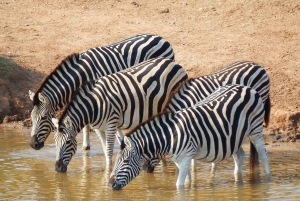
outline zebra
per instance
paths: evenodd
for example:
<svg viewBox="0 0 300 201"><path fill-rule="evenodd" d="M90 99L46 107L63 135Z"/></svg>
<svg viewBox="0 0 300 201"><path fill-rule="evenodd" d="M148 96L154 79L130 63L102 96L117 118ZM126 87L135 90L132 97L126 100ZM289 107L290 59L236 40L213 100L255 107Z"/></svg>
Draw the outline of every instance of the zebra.
<svg viewBox="0 0 300 201"><path fill-rule="evenodd" d="M84 126L89 125L93 128L97 128L96 132L101 140L106 158L107 167L111 165L112 159L115 135L117 129L128 130L134 128L140 123L160 112L163 108L168 96L180 83L188 78L186 71L178 64L169 59L163 58L154 58L141 63L135 66L113 74L102 77L97 80L89 82L80 88L63 112L59 119L53 119L53 123L56 127L55 140L57 152L55 168L56 172L66 172L69 163L77 148L76 135Z"/></svg>
<svg viewBox="0 0 300 201"><path fill-rule="evenodd" d="M108 183L109 187L115 190L120 190L139 174L141 167L140 165L142 161L157 157L162 157L166 155L172 155L172 159L179 169L179 174L177 179L176 186L183 186L186 179L190 179L189 170L191 164L191 160L196 158L207 162L219 162L233 155L235 162L235 167L234 172L235 176L241 174L244 156L244 152L240 148L247 135L256 148L265 168L266 175L269 177L270 171L267 152L264 146L263 131L264 105L261 96L254 90L247 86L235 85L227 85L215 91L208 99L198 103L191 107L185 108L176 112L163 112L149 119L125 135L121 143L121 148L116 159L115 164ZM253 163L257 161L250 161L251 167L254 167ZM250 154L256 154L253 150Z"/></svg>
<svg viewBox="0 0 300 201"><path fill-rule="evenodd" d="M230 84L237 84L250 87L257 91L260 95L264 103L265 113L264 121L266 127L268 125L270 112L270 99L269 95L270 87L270 80L268 75L265 69L261 66L251 61L236 61L217 71L213 73L207 75L189 79L185 81L175 89L169 97L166 106L162 111L178 111L184 108L190 107L205 99L207 97L213 92L220 87ZM153 172L155 167L159 161L158 159L147 161L152 163L150 164L145 163L144 168L148 172ZM216 165L214 162L211 167L214 169ZM251 149L255 148L251 144Z"/></svg>
<svg viewBox="0 0 300 201"><path fill-rule="evenodd" d="M169 42L159 36L151 34L137 34L124 39L115 43L106 46L91 48L79 54L72 54L65 58L47 78L43 82L35 93L29 90L29 96L33 104L33 109L31 113L32 125L30 145L33 149L39 150L43 147L45 141L49 135L54 129L51 118L55 117L55 113L68 104L76 90L86 81L94 80L100 77L117 72L149 59L160 57L168 58L174 61L174 52ZM87 150L90 149L89 132L89 127L85 127L83 130L83 141L82 148Z"/></svg>

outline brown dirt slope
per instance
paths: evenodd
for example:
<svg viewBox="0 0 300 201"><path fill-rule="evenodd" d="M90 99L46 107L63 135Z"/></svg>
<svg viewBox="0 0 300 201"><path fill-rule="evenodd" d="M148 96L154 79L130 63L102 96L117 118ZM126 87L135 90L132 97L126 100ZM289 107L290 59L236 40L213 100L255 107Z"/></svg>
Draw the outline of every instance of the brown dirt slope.
<svg viewBox="0 0 300 201"><path fill-rule="evenodd" d="M294 133L300 132L300 103L299 99L300 93L300 58L300 4L299 0L273 1L260 1L222 0L218 1L200 0L175 1L171 0L155 0L151 1L143 0L110 0L106 1L86 0L74 0L42 2L37 0L16 1L12 0L0 0L0 54L10 58L28 72L34 73L45 76L52 71L61 60L73 52L80 52L91 47L107 45L121 39L137 33L154 33L162 36L172 44L176 54L176 61L186 68L190 76L197 76L209 73L237 60L251 60L265 67L270 76L272 84L271 88L272 114L270 128L277 132L287 131ZM1 94L11 100L18 97L26 108L30 99L24 99L27 95L30 86L35 91L42 79L37 78L30 78L34 85L17 88L10 84L11 96L7 95L2 89L5 85L1 84ZM13 93L15 89L19 93ZM16 114L19 110L13 110ZM12 115L13 111L7 114Z"/></svg>

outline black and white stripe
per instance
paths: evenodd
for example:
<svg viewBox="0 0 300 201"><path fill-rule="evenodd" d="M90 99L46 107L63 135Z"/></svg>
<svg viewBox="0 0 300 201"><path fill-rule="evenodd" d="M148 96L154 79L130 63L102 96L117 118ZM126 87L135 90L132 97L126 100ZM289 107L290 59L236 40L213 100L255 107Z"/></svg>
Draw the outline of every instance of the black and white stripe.
<svg viewBox="0 0 300 201"><path fill-rule="evenodd" d="M64 172L76 150L75 143L77 133L85 126L89 125L93 128L97 128L96 132L101 139L105 154L107 164L111 165L115 135L118 129L126 130L131 129L156 114L160 112L168 99L169 94L183 81L187 79L187 73L181 66L169 59L163 58L156 58L141 63L135 66L113 74L102 77L95 81L89 82L80 89L74 98L65 109L57 125L58 131L55 135L55 139L57 146L57 156L56 171L60 172Z"/></svg>
<svg viewBox="0 0 300 201"><path fill-rule="evenodd" d="M139 174L141 161L157 157L161 157L167 154L173 155L172 159L179 169L179 175L176 183L177 187L183 185L189 173L190 164L192 159L197 159L209 162L219 162L231 156L234 158L236 164L234 173L241 173L242 163L245 154L238 151L247 135L255 147L265 167L265 171L269 175L270 171L267 153L264 146L263 135L264 104L259 94L251 88L239 85L228 85L212 94L212 98L176 112L167 112L154 117L140 125L130 133L125 136L110 179L109 185L112 189L117 190L121 189Z"/></svg>
<svg viewBox="0 0 300 201"><path fill-rule="evenodd" d="M170 95L169 100L164 109L164 111L178 111L184 108L190 107L205 99L221 86L225 86L229 84L236 84L250 87L257 91L260 95L264 103L265 107L265 115L264 119L266 127L268 125L270 110L270 100L269 96L270 86L270 80L268 75L265 69L261 66L253 62L249 61L237 61L213 73L195 78L190 79L183 83ZM149 171L153 171L154 168L157 164L158 160L151 160L152 164L148 164L145 168ZM255 147L251 146L251 150ZM213 163L213 167L217 166Z"/></svg>
<svg viewBox="0 0 300 201"><path fill-rule="evenodd" d="M84 82L97 79L100 77L117 72L149 59L159 57L165 57L174 60L174 52L169 42L159 36L150 34L138 34L107 46L91 48L80 54L73 54L64 59L57 67L44 81L40 86L36 93L29 91L30 98L33 102L33 109L31 114L31 118L33 123L31 134L31 140L30 145L37 150L43 147L45 141L53 129L54 128L50 118L55 117L55 113L69 103L73 94ZM84 137L83 148L89 148L89 137L87 131L90 129L84 128Z"/></svg>
<svg viewBox="0 0 300 201"><path fill-rule="evenodd" d="M211 74L190 79L185 82L171 95L169 100L164 110L167 111L177 111L184 108L190 107L209 96L213 92L222 86L225 86L229 84L236 84L250 87L255 90L259 93L262 99L265 104L270 104L269 92L270 90L270 80L268 75L265 69L259 65L253 62L249 61L239 61L231 64ZM268 119L269 111L266 111L265 122L268 123ZM266 108L270 108L267 105Z"/></svg>

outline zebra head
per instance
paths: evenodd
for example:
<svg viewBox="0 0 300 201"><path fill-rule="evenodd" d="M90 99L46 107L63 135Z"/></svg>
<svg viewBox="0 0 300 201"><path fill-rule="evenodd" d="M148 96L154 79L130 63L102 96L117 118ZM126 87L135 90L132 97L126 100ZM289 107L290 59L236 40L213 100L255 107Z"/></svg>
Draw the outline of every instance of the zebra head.
<svg viewBox="0 0 300 201"><path fill-rule="evenodd" d="M52 121L54 125L57 129L56 130L54 140L55 138L56 148L56 158L55 171L60 172L65 172L67 171L67 167L71 159L75 153L77 149L76 133L72 126L71 118L68 116L62 120L60 124L59 124L58 120L53 118Z"/></svg>
<svg viewBox="0 0 300 201"><path fill-rule="evenodd" d="M55 117L55 112L53 108L49 106L49 100L44 96L40 93L38 93L38 97L39 101L38 102L34 107L31 113L32 126L31 135L30 145L33 149L37 150L41 149L44 145L45 140L46 140L49 135L54 129L54 127L51 120L52 117ZM35 95L33 92L29 91L29 95L31 100L33 100Z"/></svg>
<svg viewBox="0 0 300 201"><path fill-rule="evenodd" d="M116 160L115 165L110 177L108 184L109 187L114 190L120 190L139 174L141 167L141 156L138 151L136 147L130 140L128 137L124 136L124 138L121 143L121 149L116 158Z"/></svg>

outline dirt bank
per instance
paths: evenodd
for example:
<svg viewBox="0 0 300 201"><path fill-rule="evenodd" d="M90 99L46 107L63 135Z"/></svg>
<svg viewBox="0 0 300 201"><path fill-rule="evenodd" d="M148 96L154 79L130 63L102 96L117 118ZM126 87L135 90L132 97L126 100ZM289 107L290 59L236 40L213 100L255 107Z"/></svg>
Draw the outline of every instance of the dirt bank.
<svg viewBox="0 0 300 201"><path fill-rule="evenodd" d="M299 0L275 1L256 1L224 0L213 2L209 0L189 1L174 1L168 0L150 1L142 0L136 1L110 0L106 1L80 0L75 0L43 2L36 0L15 1L11 0L0 0L0 55L12 60L17 64L18 71L9 72L14 75L8 82L7 75L0 77L0 121L12 119L23 120L27 117L32 108L28 96L28 89L35 91L44 78L68 55L75 52L80 52L91 47L107 45L121 39L137 33L151 33L161 35L171 43L176 53L176 61L186 69L191 77L207 74L237 60L251 60L265 67L270 76L271 82L272 115L269 129L269 133L286 133L295 134L299 133L300 121L300 78L300 38L299 34L300 26L300 4Z"/></svg>

